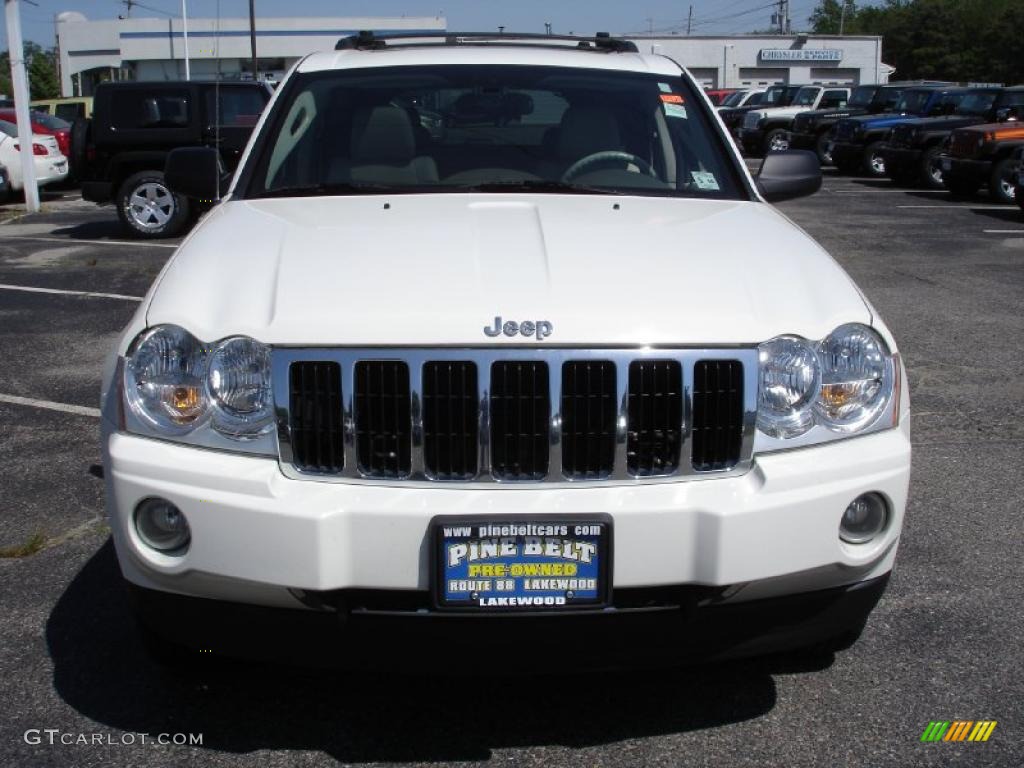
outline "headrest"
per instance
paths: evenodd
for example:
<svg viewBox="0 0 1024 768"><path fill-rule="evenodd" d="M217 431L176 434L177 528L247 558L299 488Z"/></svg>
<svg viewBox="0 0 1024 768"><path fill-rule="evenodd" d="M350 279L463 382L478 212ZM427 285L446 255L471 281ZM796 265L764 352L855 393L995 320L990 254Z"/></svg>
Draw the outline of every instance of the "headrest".
<svg viewBox="0 0 1024 768"><path fill-rule="evenodd" d="M578 106L567 109L563 115L558 136L558 157L564 161L575 161L596 152L621 149L620 136L618 126L612 114L606 109L588 106Z"/></svg>
<svg viewBox="0 0 1024 768"><path fill-rule="evenodd" d="M404 165L410 162L415 155L415 140L412 125L405 110L392 106L361 107L355 114L353 121L351 144L351 161L353 165L382 164Z"/></svg>

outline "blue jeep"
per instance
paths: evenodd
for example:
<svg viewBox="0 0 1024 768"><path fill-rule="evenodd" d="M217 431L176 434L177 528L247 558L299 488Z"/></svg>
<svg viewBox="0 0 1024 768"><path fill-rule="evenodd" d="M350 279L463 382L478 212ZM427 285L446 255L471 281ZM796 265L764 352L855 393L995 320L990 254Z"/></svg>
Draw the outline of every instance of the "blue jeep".
<svg viewBox="0 0 1024 768"><path fill-rule="evenodd" d="M867 115L842 119L836 125L832 153L833 163L841 173L853 175L861 171L872 177L885 177L886 173L882 149L892 129L903 122L923 117L950 115L969 90L964 88L923 86L908 89L903 92L893 112L876 115Z"/></svg>

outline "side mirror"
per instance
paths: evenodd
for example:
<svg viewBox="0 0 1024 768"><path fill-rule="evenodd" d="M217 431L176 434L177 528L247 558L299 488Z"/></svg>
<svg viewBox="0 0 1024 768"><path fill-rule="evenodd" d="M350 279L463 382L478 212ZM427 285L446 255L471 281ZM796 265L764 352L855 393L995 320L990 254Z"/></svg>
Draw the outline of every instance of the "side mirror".
<svg viewBox="0 0 1024 768"><path fill-rule="evenodd" d="M185 147L171 150L166 160L164 172L165 180L170 189L175 193L204 202L217 202L227 191L230 181L230 176L224 168L218 150L210 147Z"/></svg>
<svg viewBox="0 0 1024 768"><path fill-rule="evenodd" d="M818 191L822 184L822 174L818 158L814 152L803 150L784 151L767 153L756 179L756 185L762 196L769 202L776 202L811 195Z"/></svg>

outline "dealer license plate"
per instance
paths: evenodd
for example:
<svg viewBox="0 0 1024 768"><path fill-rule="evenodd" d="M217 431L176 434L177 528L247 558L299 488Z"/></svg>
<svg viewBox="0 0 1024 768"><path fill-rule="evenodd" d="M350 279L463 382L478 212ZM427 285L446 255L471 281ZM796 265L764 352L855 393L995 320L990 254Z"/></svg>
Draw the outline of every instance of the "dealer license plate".
<svg viewBox="0 0 1024 768"><path fill-rule="evenodd" d="M442 517L433 520L434 599L437 609L473 612L502 611L551 611L601 607L608 603L610 593L611 521L607 516L592 516L587 518L511 519L483 520L476 518L458 520Z"/></svg>

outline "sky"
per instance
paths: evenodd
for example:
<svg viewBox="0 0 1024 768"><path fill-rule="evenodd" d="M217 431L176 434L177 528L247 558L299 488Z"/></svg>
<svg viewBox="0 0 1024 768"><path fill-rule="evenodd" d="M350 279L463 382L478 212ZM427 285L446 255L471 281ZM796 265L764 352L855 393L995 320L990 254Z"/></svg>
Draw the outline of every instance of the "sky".
<svg viewBox="0 0 1024 768"><path fill-rule="evenodd" d="M598 31L617 33L685 33L689 8L693 7L692 34L736 34L769 28L773 10L771 0L336 0L255 0L257 18L279 16L446 16L448 30L469 31L491 31L503 24L508 31L543 32L545 22L550 22L555 33L591 34ZM126 12L124 3L118 0L21 0L23 36L48 48L54 44L54 15L62 11L71 10L83 13L90 19L113 19ZM187 0L189 16L215 17L218 5L222 17L248 17L248 0ZM132 17L157 17L178 16L181 12L181 0L139 0L140 6L132 9ZM793 30L805 28L808 17L818 0L789 0ZM0 50L7 47L5 20L0 16Z"/></svg>

